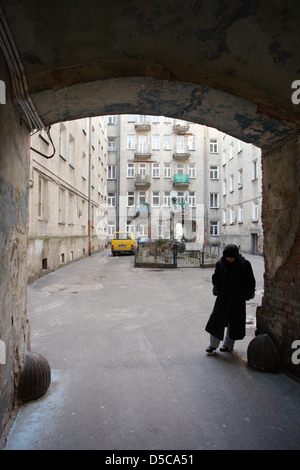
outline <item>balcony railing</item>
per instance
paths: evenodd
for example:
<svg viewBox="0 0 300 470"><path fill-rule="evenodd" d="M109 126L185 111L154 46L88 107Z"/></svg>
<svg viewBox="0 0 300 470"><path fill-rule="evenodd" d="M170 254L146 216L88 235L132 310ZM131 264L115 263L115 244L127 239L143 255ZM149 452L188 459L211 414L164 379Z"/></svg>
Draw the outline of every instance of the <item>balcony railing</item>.
<svg viewBox="0 0 300 470"><path fill-rule="evenodd" d="M151 128L151 124L149 120L150 119L148 119L141 121L137 121L135 124L135 130L138 131L149 131Z"/></svg>
<svg viewBox="0 0 300 470"><path fill-rule="evenodd" d="M175 120L174 123L173 127L173 131L177 133L178 134L183 134L188 132L189 128L189 123L185 121L177 120Z"/></svg>
<svg viewBox="0 0 300 470"><path fill-rule="evenodd" d="M149 159L151 155L151 153L150 146L147 145L143 146L139 146L139 145L135 147L134 156L136 160L142 160Z"/></svg>
<svg viewBox="0 0 300 470"><path fill-rule="evenodd" d="M184 186L189 185L189 175L187 174L175 174L174 176L173 185L176 186Z"/></svg>
<svg viewBox="0 0 300 470"><path fill-rule="evenodd" d="M150 176L148 175L138 175L138 173L135 177L134 183L136 187L149 187L151 184L150 180Z"/></svg>
<svg viewBox="0 0 300 470"><path fill-rule="evenodd" d="M173 158L177 160L186 160L188 159L190 155L189 148L188 146L184 148L178 146L174 148L173 154Z"/></svg>

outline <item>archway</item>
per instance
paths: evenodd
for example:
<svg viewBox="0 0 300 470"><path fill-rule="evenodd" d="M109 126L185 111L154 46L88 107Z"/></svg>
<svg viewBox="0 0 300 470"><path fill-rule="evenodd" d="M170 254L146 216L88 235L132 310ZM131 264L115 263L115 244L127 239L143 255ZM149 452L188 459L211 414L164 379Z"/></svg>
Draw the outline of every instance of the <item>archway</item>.
<svg viewBox="0 0 300 470"><path fill-rule="evenodd" d="M5 422L14 397L14 380L21 366L29 336L26 315L25 291L28 166L28 138L30 128L46 126L55 122L93 115L131 113L160 114L189 120L217 128L242 140L253 143L263 148L263 216L266 269L265 293L262 307L258 313L258 330L269 332L276 340L280 349L284 367L299 375L299 368L291 361L293 341L300 338L299 311L299 250L300 243L299 212L299 109L292 99L294 82L298 72L299 19L296 14L298 2L268 1L263 3L234 1L228 2L164 2L162 6L155 1L143 3L134 0L129 6L120 0L113 3L93 1L88 3L56 2L45 5L37 1L3 1L1 12L1 79L7 87L7 104L1 106L1 126L2 270L1 293L4 307L1 336L7 345L7 366L1 377L6 387L1 413L1 422ZM24 120L19 119L15 104Z"/></svg>

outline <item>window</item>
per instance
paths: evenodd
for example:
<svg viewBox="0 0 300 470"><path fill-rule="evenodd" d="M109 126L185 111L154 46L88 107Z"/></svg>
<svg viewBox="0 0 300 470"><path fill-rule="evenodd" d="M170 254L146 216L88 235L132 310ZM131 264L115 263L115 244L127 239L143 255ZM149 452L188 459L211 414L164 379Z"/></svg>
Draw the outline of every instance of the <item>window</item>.
<svg viewBox="0 0 300 470"><path fill-rule="evenodd" d="M135 122L135 115L128 115L128 122Z"/></svg>
<svg viewBox="0 0 300 470"><path fill-rule="evenodd" d="M153 163L152 166L152 177L155 178L159 178L160 176L160 164L158 163Z"/></svg>
<svg viewBox="0 0 300 470"><path fill-rule="evenodd" d="M238 174L238 187L239 189L243 187L243 169L239 169Z"/></svg>
<svg viewBox="0 0 300 470"><path fill-rule="evenodd" d="M134 150L135 148L135 135L128 135L127 138L127 149L131 149Z"/></svg>
<svg viewBox="0 0 300 470"><path fill-rule="evenodd" d="M185 196L183 191L178 191L177 196L177 203L179 204L183 204L187 201L185 201Z"/></svg>
<svg viewBox="0 0 300 470"><path fill-rule="evenodd" d="M217 193L211 193L210 196L210 208L219 208L219 194Z"/></svg>
<svg viewBox="0 0 300 470"><path fill-rule="evenodd" d="M180 163L178 163L177 166L177 174L184 174L184 164Z"/></svg>
<svg viewBox="0 0 300 470"><path fill-rule="evenodd" d="M222 155L222 164L223 166L226 165L226 150L227 149L223 150Z"/></svg>
<svg viewBox="0 0 300 470"><path fill-rule="evenodd" d="M140 163L139 166L139 175L144 176L146 175L146 163Z"/></svg>
<svg viewBox="0 0 300 470"><path fill-rule="evenodd" d="M117 123L117 116L115 115L113 116L108 116L108 125L116 125Z"/></svg>
<svg viewBox="0 0 300 470"><path fill-rule="evenodd" d="M160 148L160 136L158 135L153 135L152 138L152 149L157 150L161 149Z"/></svg>
<svg viewBox="0 0 300 470"><path fill-rule="evenodd" d="M185 149L184 142L184 136L182 135L178 135L177 137L177 141L176 152L179 153L184 153Z"/></svg>
<svg viewBox="0 0 300 470"><path fill-rule="evenodd" d="M171 122L171 118L168 117L164 117L164 123L171 123L172 121Z"/></svg>
<svg viewBox="0 0 300 470"><path fill-rule="evenodd" d="M108 237L112 237L115 231L116 231L116 227L114 223L108 223L107 228L107 233Z"/></svg>
<svg viewBox="0 0 300 470"><path fill-rule="evenodd" d="M188 150L192 150L192 151L196 149L195 135L194 137L194 135L190 135L189 137L188 135Z"/></svg>
<svg viewBox="0 0 300 470"><path fill-rule="evenodd" d="M210 166L210 179L214 180L218 180L219 178L219 170L218 166Z"/></svg>
<svg viewBox="0 0 300 470"><path fill-rule="evenodd" d="M253 178L251 179L256 180L258 177L258 163L256 159L254 162L253 160Z"/></svg>
<svg viewBox="0 0 300 470"><path fill-rule="evenodd" d="M128 163L127 166L127 177L130 178L134 177L134 163Z"/></svg>
<svg viewBox="0 0 300 470"><path fill-rule="evenodd" d="M217 221L210 221L210 236L219 236L219 222Z"/></svg>
<svg viewBox="0 0 300 470"><path fill-rule="evenodd" d="M170 178L171 176L171 163L164 163L164 167L163 169L164 173L163 174L164 178Z"/></svg>
<svg viewBox="0 0 300 470"><path fill-rule="evenodd" d="M222 191L223 196L226 196L227 192L227 184L226 179L224 179L222 184L222 188L223 192Z"/></svg>
<svg viewBox="0 0 300 470"><path fill-rule="evenodd" d="M235 223L234 208L231 207L229 211L230 224L233 225Z"/></svg>
<svg viewBox="0 0 300 470"><path fill-rule="evenodd" d="M107 206L110 207L115 207L116 205L116 193L112 192L114 193L108 193L107 200Z"/></svg>
<svg viewBox="0 0 300 470"><path fill-rule="evenodd" d="M144 191L139 191L138 196L138 203L141 204L146 204L146 192Z"/></svg>
<svg viewBox="0 0 300 470"><path fill-rule="evenodd" d="M38 218L42 219L46 219L47 217L47 181L39 175L38 182Z"/></svg>
<svg viewBox="0 0 300 470"><path fill-rule="evenodd" d="M147 224L139 224L138 229L138 235L142 237L147 237L148 235L148 228Z"/></svg>
<svg viewBox="0 0 300 470"><path fill-rule="evenodd" d="M114 165L108 165L107 168L107 178L110 179L116 179L116 165L112 164Z"/></svg>
<svg viewBox="0 0 300 470"><path fill-rule="evenodd" d="M188 169L189 178L196 178L196 164L194 163L190 163Z"/></svg>
<svg viewBox="0 0 300 470"><path fill-rule="evenodd" d="M234 155L233 154L233 147L234 149L233 145L234 146L233 142L231 142L229 148L229 157L230 161L232 159Z"/></svg>
<svg viewBox="0 0 300 470"><path fill-rule="evenodd" d="M164 150L171 150L171 135L164 135L163 138L163 146Z"/></svg>
<svg viewBox="0 0 300 470"><path fill-rule="evenodd" d="M152 206L159 206L160 204L160 196L159 191L153 191L152 194Z"/></svg>
<svg viewBox="0 0 300 470"><path fill-rule="evenodd" d="M69 138L69 165L74 168L75 162L75 140L74 138L70 133Z"/></svg>
<svg viewBox="0 0 300 470"><path fill-rule="evenodd" d="M74 201L74 197L72 193L70 192L69 191L68 206L68 222L69 224L73 224L74 220L73 219L73 215Z"/></svg>
<svg viewBox="0 0 300 470"><path fill-rule="evenodd" d="M145 135L141 135L139 136L139 140L138 149L139 153L146 153L146 137Z"/></svg>
<svg viewBox="0 0 300 470"><path fill-rule="evenodd" d="M67 131L65 126L62 122L60 125L59 144L59 154L65 161L66 159L66 155L67 135Z"/></svg>
<svg viewBox="0 0 300 470"><path fill-rule="evenodd" d="M239 140L238 143L238 153L240 153L243 149L243 142Z"/></svg>
<svg viewBox="0 0 300 470"><path fill-rule="evenodd" d="M223 210L222 213L222 221L223 225L226 225L227 221L227 214L226 210Z"/></svg>
<svg viewBox="0 0 300 470"><path fill-rule="evenodd" d="M127 206L129 207L134 206L135 203L134 192L127 192Z"/></svg>
<svg viewBox="0 0 300 470"><path fill-rule="evenodd" d="M234 190L234 175L232 175L234 174L230 175L229 182L229 188L230 192L233 192Z"/></svg>
<svg viewBox="0 0 300 470"><path fill-rule="evenodd" d="M87 135L88 129L88 118L84 118L82 121L82 129L85 135L86 133Z"/></svg>
<svg viewBox="0 0 300 470"><path fill-rule="evenodd" d="M252 204L252 220L253 222L257 222L258 220L258 202L256 201L255 200Z"/></svg>
<svg viewBox="0 0 300 470"><path fill-rule="evenodd" d="M189 206L192 207L196 207L196 193L194 192L190 192L189 195Z"/></svg>
<svg viewBox="0 0 300 470"><path fill-rule="evenodd" d="M64 190L61 188L59 188L59 207L58 222L61 223L65 223L65 190Z"/></svg>
<svg viewBox="0 0 300 470"><path fill-rule="evenodd" d="M152 118L152 122L155 123L159 123L160 121L159 116L153 116Z"/></svg>
<svg viewBox="0 0 300 470"><path fill-rule="evenodd" d="M147 122L147 116L145 115L140 115L139 118L139 122L143 123Z"/></svg>
<svg viewBox="0 0 300 470"><path fill-rule="evenodd" d="M83 152L82 155L82 178L86 180L87 176L87 160L85 152Z"/></svg>
<svg viewBox="0 0 300 470"><path fill-rule="evenodd" d="M108 138L108 151L115 151L117 150L116 139L117 138Z"/></svg>
<svg viewBox="0 0 300 470"><path fill-rule="evenodd" d="M218 153L218 143L217 139L210 139L210 143L209 152L212 153Z"/></svg>
<svg viewBox="0 0 300 470"><path fill-rule="evenodd" d="M242 205L238 205L238 223L243 223L243 207Z"/></svg>
<svg viewBox="0 0 300 470"><path fill-rule="evenodd" d="M164 192L163 201L164 208L165 207L170 207L171 203L171 198L170 193L171 192L168 191Z"/></svg>

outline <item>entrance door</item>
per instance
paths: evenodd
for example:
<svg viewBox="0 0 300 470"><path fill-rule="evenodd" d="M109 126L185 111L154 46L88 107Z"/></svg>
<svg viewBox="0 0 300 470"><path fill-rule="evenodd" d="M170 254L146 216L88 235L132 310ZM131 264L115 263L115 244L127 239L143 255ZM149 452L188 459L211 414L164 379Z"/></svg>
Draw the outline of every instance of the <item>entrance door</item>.
<svg viewBox="0 0 300 470"><path fill-rule="evenodd" d="M256 234L251 234L252 249L252 253L253 255L257 255L258 253L258 235Z"/></svg>

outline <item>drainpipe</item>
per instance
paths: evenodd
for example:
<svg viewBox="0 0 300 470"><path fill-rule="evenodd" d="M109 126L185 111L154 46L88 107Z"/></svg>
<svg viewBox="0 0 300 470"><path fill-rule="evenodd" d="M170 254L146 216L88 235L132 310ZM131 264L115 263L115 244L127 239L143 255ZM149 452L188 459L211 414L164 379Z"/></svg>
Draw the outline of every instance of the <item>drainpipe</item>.
<svg viewBox="0 0 300 470"><path fill-rule="evenodd" d="M207 143L206 134L207 130L206 126L203 127L204 131L204 246L207 250L208 227L208 221L207 202Z"/></svg>
<svg viewBox="0 0 300 470"><path fill-rule="evenodd" d="M89 159L88 166L89 164L88 171L88 229L89 249L89 256L90 256L92 252L91 239L91 165L92 145L92 122L90 117L89 120Z"/></svg>
<svg viewBox="0 0 300 470"><path fill-rule="evenodd" d="M116 231L119 231L119 213L119 209L120 183L120 115L118 115L117 118L117 145L116 166Z"/></svg>

